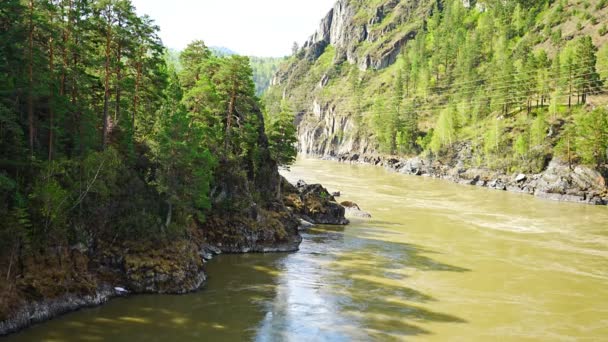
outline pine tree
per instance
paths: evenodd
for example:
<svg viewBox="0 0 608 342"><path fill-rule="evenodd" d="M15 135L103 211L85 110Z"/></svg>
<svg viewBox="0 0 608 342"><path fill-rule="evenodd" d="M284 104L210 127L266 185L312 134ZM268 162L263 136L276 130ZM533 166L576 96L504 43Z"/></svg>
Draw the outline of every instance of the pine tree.
<svg viewBox="0 0 608 342"><path fill-rule="evenodd" d="M599 167L608 160L608 113L606 109L602 108L598 108L588 113L582 112L575 116L575 133L576 131L575 148L578 155L582 158L583 162Z"/></svg>
<svg viewBox="0 0 608 342"><path fill-rule="evenodd" d="M456 116L456 110L453 108L445 108L441 113L438 119L431 143L430 144L431 151L436 154L443 148L451 146L455 142L458 124Z"/></svg>
<svg viewBox="0 0 608 342"><path fill-rule="evenodd" d="M576 41L575 46L576 69L575 76L575 86L580 98L580 102L584 104L587 102L587 96L598 91L598 88L601 86L600 77L596 69L596 54L598 50L593 43L590 36L583 36Z"/></svg>
<svg viewBox="0 0 608 342"><path fill-rule="evenodd" d="M608 85L608 44L604 44L599 50L597 54L596 69L600 76L600 80L604 86Z"/></svg>
<svg viewBox="0 0 608 342"><path fill-rule="evenodd" d="M285 100L281 105L281 111L276 117L272 118L266 129L269 141L269 146L272 158L275 160L280 167L289 168L289 166L295 162L297 154L296 144L297 144L296 128L294 124L295 119L291 109Z"/></svg>

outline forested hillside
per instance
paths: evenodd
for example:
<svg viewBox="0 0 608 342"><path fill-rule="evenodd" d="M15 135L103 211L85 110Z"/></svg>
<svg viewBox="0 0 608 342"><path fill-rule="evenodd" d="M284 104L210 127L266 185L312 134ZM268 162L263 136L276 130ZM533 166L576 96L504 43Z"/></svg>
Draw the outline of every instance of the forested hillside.
<svg viewBox="0 0 608 342"><path fill-rule="evenodd" d="M472 158L464 161L467 167L482 167L503 172L541 172L554 157L572 165L578 163L600 167L607 162L608 134L607 84L608 72L608 46L607 42L608 2L598 0L520 1L466 0L368 1L340 0L322 22L319 31L279 70L265 100L271 112L279 112L277 105L283 98L297 115L301 152L339 157L348 154L375 154L406 156L447 157L466 149Z"/></svg>
<svg viewBox="0 0 608 342"><path fill-rule="evenodd" d="M92 294L108 279L128 285L136 292L183 292L197 288L204 279L198 248L206 241L221 242L232 252L269 248L296 250L299 242L297 223L281 204L276 159L289 164L290 146L281 145L285 136L269 127L269 134L276 139L269 142L255 92L249 58L237 56L215 57L202 41L193 42L176 58L163 59L167 54L157 35L158 29L150 18L137 16L129 0L68 1L4 0L0 3L0 272L0 323L15 309L31 300L48 299L67 294ZM12 327L0 326L2 332Z"/></svg>
<svg viewBox="0 0 608 342"><path fill-rule="evenodd" d="M272 79L281 64L287 60L286 58L258 57L250 57L252 69L253 69L253 77L255 85L256 93L260 97L270 85Z"/></svg>

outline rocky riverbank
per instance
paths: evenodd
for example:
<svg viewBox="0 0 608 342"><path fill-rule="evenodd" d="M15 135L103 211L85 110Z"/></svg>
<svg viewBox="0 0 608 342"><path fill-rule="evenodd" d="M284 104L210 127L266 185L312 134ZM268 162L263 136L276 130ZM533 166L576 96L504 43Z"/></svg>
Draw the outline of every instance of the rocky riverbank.
<svg viewBox="0 0 608 342"><path fill-rule="evenodd" d="M461 184L483 187L497 190L529 194L541 198L550 200L600 205L608 205L608 190L604 176L599 172L587 167L578 165L571 168L566 164L555 159L551 160L543 172L534 174L507 174L482 168L466 167L466 161L471 159L465 157L466 149L462 148L456 157L449 160L434 160L430 158L416 157L407 159L388 156L344 153L336 156L322 158L340 161L340 162L369 164L384 167L393 171L409 175L424 176L447 180Z"/></svg>
<svg viewBox="0 0 608 342"><path fill-rule="evenodd" d="M104 304L113 297L147 293L170 294L183 294L199 290L206 282L205 262L221 253L278 252L290 252L297 251L302 240L299 231L302 219L313 223L336 224L348 224L344 216L345 210L321 185L293 186L283 179L285 206L280 202L275 203L276 208L250 208L247 215L241 215L230 218L225 215L211 215L202 226L191 230L188 238L157 244L125 243L119 244L103 243L93 247L80 245L67 249L46 252L29 258L21 265L14 282L0 284L0 336L9 334L69 312L88 307ZM292 196L297 196L300 201L296 209L292 206Z"/></svg>

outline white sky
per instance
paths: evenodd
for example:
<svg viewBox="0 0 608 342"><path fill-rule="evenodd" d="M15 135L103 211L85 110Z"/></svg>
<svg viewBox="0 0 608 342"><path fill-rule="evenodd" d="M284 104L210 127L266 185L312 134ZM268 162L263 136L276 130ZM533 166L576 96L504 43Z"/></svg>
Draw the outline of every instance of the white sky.
<svg viewBox="0 0 608 342"><path fill-rule="evenodd" d="M279 56L290 55L294 40L301 44L316 31L321 20L332 7L336 0L132 0L139 15L147 14L161 27L160 36L167 47L174 49L182 49L193 40L202 39L209 46L224 46L242 55L263 56Z"/></svg>

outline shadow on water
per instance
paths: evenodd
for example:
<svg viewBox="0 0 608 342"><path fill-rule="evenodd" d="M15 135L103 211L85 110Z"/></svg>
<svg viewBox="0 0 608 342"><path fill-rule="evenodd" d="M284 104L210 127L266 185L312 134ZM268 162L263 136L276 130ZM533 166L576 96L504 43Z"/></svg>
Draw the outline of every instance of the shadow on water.
<svg viewBox="0 0 608 342"><path fill-rule="evenodd" d="M255 340L259 341L298 340L332 341L401 339L408 336L433 333L421 326L426 323L467 323L463 318L430 310L423 306L438 300L414 287L410 282L412 272L467 272L467 269L439 262L426 255L434 253L420 246L401 242L389 232L375 227L360 229L352 226L345 232L344 227L320 226L305 232L300 252L292 254L223 255L208 264L209 282L202 292L181 296L162 296L150 295L114 300L107 305L70 314L53 321L39 325L11 337L7 341L137 341L183 341L214 340L238 341Z"/></svg>
<svg viewBox="0 0 608 342"><path fill-rule="evenodd" d="M264 305L276 296L277 276L280 272L279 266L287 254L271 254L267 255L223 255L208 264L209 280L204 289L199 292L181 296L173 295L145 295L115 299L103 306L71 313L54 320L35 326L20 333L9 337L6 341L181 341L220 340L233 341L250 340L254 338L256 325L265 317Z"/></svg>
<svg viewBox="0 0 608 342"><path fill-rule="evenodd" d="M432 311L421 307L426 303L437 300L433 297L408 286L408 274L414 271L468 272L467 269L439 262L424 255L433 252L416 245L373 239L374 234L385 232L381 229L374 228L356 235L344 234L344 227L320 226L309 230L304 236L304 242L300 252L286 259L285 271L280 278L277 296L268 310L273 314L262 322L256 339L260 341L312 339L330 341L380 339L390 339L432 333L418 325L425 322L454 323L467 323L464 319L451 315ZM298 315L292 315L295 307ZM289 290L296 287L297 291Z"/></svg>

